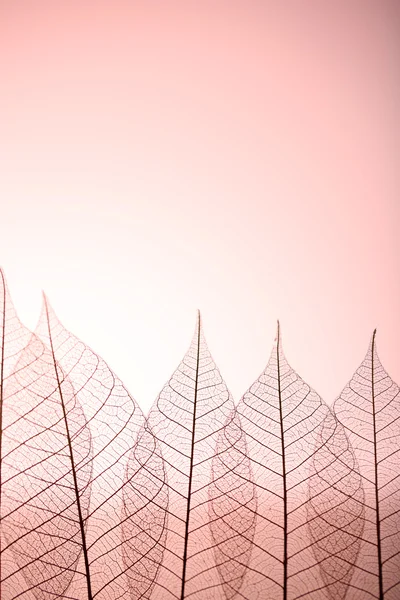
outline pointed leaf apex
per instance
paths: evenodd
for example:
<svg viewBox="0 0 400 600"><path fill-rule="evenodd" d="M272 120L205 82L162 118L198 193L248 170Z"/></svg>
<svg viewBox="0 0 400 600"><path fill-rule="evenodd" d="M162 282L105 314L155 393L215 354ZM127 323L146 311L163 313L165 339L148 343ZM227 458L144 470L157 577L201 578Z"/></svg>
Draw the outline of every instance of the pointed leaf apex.
<svg viewBox="0 0 400 600"><path fill-rule="evenodd" d="M44 290L42 290L42 304L44 309L47 309L49 305L49 303L48 299Z"/></svg>
<svg viewBox="0 0 400 600"><path fill-rule="evenodd" d="M276 333L273 344L272 349L272 353L275 355L280 354L282 351L281 336L281 331L280 324L279 320L277 320L277 324Z"/></svg>
<svg viewBox="0 0 400 600"><path fill-rule="evenodd" d="M371 342L371 346L374 352L376 352L376 337L377 329L375 328L373 332Z"/></svg>
<svg viewBox="0 0 400 600"><path fill-rule="evenodd" d="M277 323L276 336L274 342L275 340L275 344L277 347L281 345L281 328L279 319L278 318Z"/></svg>
<svg viewBox="0 0 400 600"><path fill-rule="evenodd" d="M372 353L372 354L376 355L377 353L376 335L377 329L375 328L370 339L368 350L368 353Z"/></svg>
<svg viewBox="0 0 400 600"><path fill-rule="evenodd" d="M202 327L201 314L199 309L197 309L196 321L194 330L194 334L192 340L192 344L193 344L197 347L199 343L200 338L202 338L204 344L203 328Z"/></svg>
<svg viewBox="0 0 400 600"><path fill-rule="evenodd" d="M50 316L54 317L55 316L54 311L49 300L49 299L44 290L42 290L42 312L43 318L47 321L50 317Z"/></svg>

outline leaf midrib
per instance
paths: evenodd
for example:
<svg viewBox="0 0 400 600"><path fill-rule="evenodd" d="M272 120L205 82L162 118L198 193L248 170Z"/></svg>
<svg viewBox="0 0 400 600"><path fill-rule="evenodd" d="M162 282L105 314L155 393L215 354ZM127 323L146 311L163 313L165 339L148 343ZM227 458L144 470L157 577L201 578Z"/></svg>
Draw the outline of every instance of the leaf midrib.
<svg viewBox="0 0 400 600"><path fill-rule="evenodd" d="M93 596L91 586L91 581L89 560L84 521L83 516L79 492L74 455L65 405L61 384L57 367L50 325L50 324L47 302L45 304L48 329L50 344L52 355L53 363L57 381L57 387L59 392L62 408L70 457L73 479L78 515L82 544L82 550L84 558L85 570L88 596L88 600L93 600Z"/></svg>
<svg viewBox="0 0 400 600"><path fill-rule="evenodd" d="M384 600L383 581L383 574L381 532L381 528L379 502L379 492L378 469L377 442L376 412L375 399L374 359L375 349L375 342L376 330L374 330L371 347L371 389L372 405L373 427L374 462L375 492L376 527L377 539L378 567L379 589L379 600Z"/></svg>
<svg viewBox="0 0 400 600"><path fill-rule="evenodd" d="M285 451L284 428L283 418L282 395L281 385L280 362L280 327L278 322L277 341L277 365L278 387L279 410L280 420L281 443L282 459L283 494L284 513L283 534L283 540L284 544L283 553L283 600L287 600L288 561L288 522L287 497L286 460Z"/></svg>
<svg viewBox="0 0 400 600"><path fill-rule="evenodd" d="M194 396L193 411L192 430L191 447L190 462L188 487L187 506L185 526L184 547L182 573L182 583L180 600L184 600L185 594L186 574L189 534L189 527L191 503L191 498L192 492L191 492L193 476L195 439L196 415L197 402L198 382L200 347L200 312L198 318L197 330L198 330L197 348L196 367L195 383Z"/></svg>

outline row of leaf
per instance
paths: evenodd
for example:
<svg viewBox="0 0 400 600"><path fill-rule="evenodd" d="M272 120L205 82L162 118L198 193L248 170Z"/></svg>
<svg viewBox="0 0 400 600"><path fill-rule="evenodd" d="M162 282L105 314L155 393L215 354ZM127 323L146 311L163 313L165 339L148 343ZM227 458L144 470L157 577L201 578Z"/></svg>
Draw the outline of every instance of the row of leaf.
<svg viewBox="0 0 400 600"><path fill-rule="evenodd" d="M49 600L60 598L75 600L186 600L270 600L355 600L373 598L392 600L400 599L400 390L383 369L376 352L375 331L365 359L334 404L333 410L291 369L283 353L279 328L268 365L236 406L209 352L198 316L194 337L186 355L157 398L147 418L105 361L63 327L45 299L37 331L30 333L17 318L1 272L0 281L0 599Z"/></svg>

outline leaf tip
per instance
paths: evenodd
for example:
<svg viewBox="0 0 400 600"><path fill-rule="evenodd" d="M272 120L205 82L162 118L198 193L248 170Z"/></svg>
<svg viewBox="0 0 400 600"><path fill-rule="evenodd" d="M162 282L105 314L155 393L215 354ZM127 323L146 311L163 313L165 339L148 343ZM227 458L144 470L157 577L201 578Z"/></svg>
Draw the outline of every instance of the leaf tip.
<svg viewBox="0 0 400 600"><path fill-rule="evenodd" d="M281 344L281 328L279 319L277 319L277 324L275 340L274 341L277 346Z"/></svg>
<svg viewBox="0 0 400 600"><path fill-rule="evenodd" d="M368 354L372 355L373 353L376 357L377 353L377 347L376 340L377 328L375 328L372 333L372 335L370 338L370 340L368 350Z"/></svg>
<svg viewBox="0 0 400 600"><path fill-rule="evenodd" d="M194 336L192 339L192 343L196 345L198 344L201 337L203 337L203 333L201 316L200 309L197 309L195 326L194 331Z"/></svg>
<svg viewBox="0 0 400 600"><path fill-rule="evenodd" d="M44 290L42 290L42 300L43 308L47 308L48 306L48 299Z"/></svg>
<svg viewBox="0 0 400 600"><path fill-rule="evenodd" d="M51 313L53 312L52 309L49 299L44 290L42 290L42 315L46 318L44 319L48 320Z"/></svg>
<svg viewBox="0 0 400 600"><path fill-rule="evenodd" d="M376 350L376 339L377 329L376 327L373 331L372 337L371 340L371 347L375 352Z"/></svg>

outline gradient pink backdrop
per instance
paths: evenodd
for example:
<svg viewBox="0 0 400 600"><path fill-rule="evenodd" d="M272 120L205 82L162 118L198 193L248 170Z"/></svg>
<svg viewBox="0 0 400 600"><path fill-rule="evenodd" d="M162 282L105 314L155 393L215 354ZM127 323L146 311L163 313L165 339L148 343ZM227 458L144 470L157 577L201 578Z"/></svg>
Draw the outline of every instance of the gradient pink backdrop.
<svg viewBox="0 0 400 600"><path fill-rule="evenodd" d="M400 382L399 110L400 2L390 0L267 2L244 0L164 1L0 0L0 199L0 256L20 317L33 328L40 308L40 290L44 288L61 320L107 360L144 408L148 407L187 349L195 323L195 308L200 307L210 348L236 400L248 388L267 362L274 337L276 317L281 319L284 346L289 362L330 404L364 357L373 327L378 327L378 351L389 374Z"/></svg>

